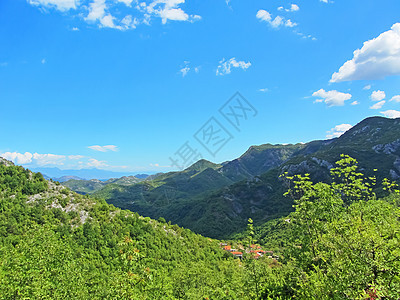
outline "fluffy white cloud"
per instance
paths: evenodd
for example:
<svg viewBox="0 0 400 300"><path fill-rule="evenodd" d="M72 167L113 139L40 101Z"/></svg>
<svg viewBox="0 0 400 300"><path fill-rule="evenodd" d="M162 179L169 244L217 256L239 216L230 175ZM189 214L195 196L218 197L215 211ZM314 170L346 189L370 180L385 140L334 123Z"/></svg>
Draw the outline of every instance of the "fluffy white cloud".
<svg viewBox="0 0 400 300"><path fill-rule="evenodd" d="M202 16L196 15L189 15L181 8L178 6L185 3L185 0L155 0L148 5L144 2L142 2L136 6L139 10L146 12L149 15L153 15L157 16L161 18L163 24L166 24L168 20L177 21L188 21L192 22L200 20Z"/></svg>
<svg viewBox="0 0 400 300"><path fill-rule="evenodd" d="M352 95L348 93L344 93L336 91L337 90L325 91L324 89L320 89L312 94L313 97L317 97L322 98L322 100L329 106L343 106L345 102L346 101L351 99ZM318 101L318 102L322 102L323 101Z"/></svg>
<svg viewBox="0 0 400 300"><path fill-rule="evenodd" d="M276 16L275 19L270 22L269 22L272 27L276 28L282 25L283 23L284 25L284 18L280 16Z"/></svg>
<svg viewBox="0 0 400 300"><path fill-rule="evenodd" d="M126 28L119 25L115 25L114 20L117 19L108 12L109 7L107 5L105 0L92 0L94 1L89 4L89 12L85 20L90 22L94 22L98 21L100 27L112 28L122 30ZM123 20L126 22L126 16Z"/></svg>
<svg viewBox="0 0 400 300"><path fill-rule="evenodd" d="M17 164L35 164L39 166L50 165L62 165L66 158L66 156L62 155L48 154L44 154L25 152L24 154L16 152L7 152L0 155L1 156L7 159L12 161Z"/></svg>
<svg viewBox="0 0 400 300"><path fill-rule="evenodd" d="M79 0L28 0L28 2L32 5L38 6L53 7L61 11L66 11L72 9L76 9L79 3Z"/></svg>
<svg viewBox="0 0 400 300"><path fill-rule="evenodd" d="M286 19L285 26L288 27L293 27L297 26L297 23L292 22L289 18L287 21Z"/></svg>
<svg viewBox="0 0 400 300"><path fill-rule="evenodd" d="M291 4L290 12L291 11L298 11L300 9L298 5L294 4Z"/></svg>
<svg viewBox="0 0 400 300"><path fill-rule="evenodd" d="M371 85L367 85L363 87L363 90L370 90L371 89Z"/></svg>
<svg viewBox="0 0 400 300"><path fill-rule="evenodd" d="M185 77L188 73L190 71L190 67L188 66L186 66L181 69L180 70L180 71L182 75L182 77Z"/></svg>
<svg viewBox="0 0 400 300"><path fill-rule="evenodd" d="M378 102L371 106L370 109L381 109L382 107L386 102L385 100Z"/></svg>
<svg viewBox="0 0 400 300"><path fill-rule="evenodd" d="M250 62L240 61L236 61L236 58L232 58L226 61L225 59L221 60L216 72L216 75L226 75L231 73L231 69L234 68L240 68L244 70L248 69L251 65L251 63Z"/></svg>
<svg viewBox="0 0 400 300"><path fill-rule="evenodd" d="M386 117L389 118L400 118L400 111L392 110L389 110L380 112L382 114Z"/></svg>
<svg viewBox="0 0 400 300"><path fill-rule="evenodd" d="M62 155L48 154L44 154L34 153L33 155L33 159L34 159L36 164L40 166L49 165L63 165L63 162L66 158L66 156Z"/></svg>
<svg viewBox="0 0 400 300"><path fill-rule="evenodd" d="M355 105L359 105L360 103L358 101L354 101L350 104L354 106Z"/></svg>
<svg viewBox="0 0 400 300"><path fill-rule="evenodd" d="M186 21L189 19L189 15L184 12L181 8L173 8L169 9L164 9L159 12L159 14L162 19L162 23L165 24L168 20L179 21Z"/></svg>
<svg viewBox="0 0 400 300"><path fill-rule="evenodd" d="M139 23L138 19L134 18L130 15L126 15L121 21L121 27L124 29L132 29L136 28L136 27Z"/></svg>
<svg viewBox="0 0 400 300"><path fill-rule="evenodd" d="M113 152L118 151L118 147L114 145L108 145L102 146L98 145L94 145L92 146L88 146L88 148L93 150L101 152L113 151L115 151Z"/></svg>
<svg viewBox="0 0 400 300"><path fill-rule="evenodd" d="M150 1L126 0L116 0L112 1L104 0L89 0L85 1L77 0L26 0L32 5L40 7L54 7L59 10L63 11L67 11L72 9L76 10L76 15L83 18L86 22L98 24L99 27L110 28L121 30L135 29L138 24L145 24L150 25L152 18L160 18L164 25L168 20L175 21L185 21L194 22L200 20L202 16L196 15L188 15L180 6L185 3L185 0L154 0ZM129 13L124 16L121 3L125 5ZM75 31L79 29L75 27L71 30Z"/></svg>
<svg viewBox="0 0 400 300"><path fill-rule="evenodd" d="M260 19L260 20L268 22L271 21L272 17L270 13L268 11L264 10L259 10L256 15L256 18Z"/></svg>
<svg viewBox="0 0 400 300"><path fill-rule="evenodd" d="M396 23L387 31L378 36L377 38L364 42L363 47L354 51L354 55L352 59L344 63L340 69L332 75L331 82L338 82L356 80L367 80L382 79L387 76L400 74L400 23Z"/></svg>
<svg viewBox="0 0 400 300"><path fill-rule="evenodd" d="M15 163L16 164L28 164L32 162L32 158L33 156L31 153L27 152L23 153L25 154L14 152L8 152L0 154L0 156Z"/></svg>
<svg viewBox="0 0 400 300"><path fill-rule="evenodd" d="M88 157L81 155L68 155L44 154L25 152L26 153L10 152L6 152L4 153L0 153L0 156L4 158L12 161L16 164L23 165L27 165L32 168L32 167L55 166L59 166L63 168L73 169L92 168L102 168L106 167L106 169L112 168L115 169L123 169L128 167L126 166L116 166L110 165L105 161L101 161L94 158Z"/></svg>
<svg viewBox="0 0 400 300"><path fill-rule="evenodd" d="M97 168L102 167L108 167L108 163L107 165L106 161L100 161L96 159L90 158L88 163L86 164L88 168L89 167L93 167Z"/></svg>
<svg viewBox="0 0 400 300"><path fill-rule="evenodd" d="M397 96L393 96L390 101L399 102L400 102L400 95L395 95Z"/></svg>
<svg viewBox="0 0 400 300"><path fill-rule="evenodd" d="M182 75L182 77L184 77L188 74L191 69L189 65L191 63L188 61L184 61L184 65L179 71ZM198 72L197 70L196 72Z"/></svg>
<svg viewBox="0 0 400 300"><path fill-rule="evenodd" d="M95 0L89 4L89 13L86 18L86 20L93 21L99 20L104 17L105 13L105 11L107 7L105 3L105 0Z"/></svg>
<svg viewBox="0 0 400 300"><path fill-rule="evenodd" d="M274 28L277 28L281 26L290 27L291 27L298 26L296 25L298 24L293 22L289 19L285 21L285 18L279 15L272 19L272 16L268 11L264 10L259 10L256 15L256 18L260 20L261 21L266 22L271 26Z"/></svg>
<svg viewBox="0 0 400 300"><path fill-rule="evenodd" d="M260 89L259 90L259 91L264 93L269 91L269 89L267 88L262 88Z"/></svg>
<svg viewBox="0 0 400 300"><path fill-rule="evenodd" d="M291 4L290 8L286 9L282 6L281 6L277 8L279 11L294 12L299 10L300 9L298 5L294 4Z"/></svg>
<svg viewBox="0 0 400 300"><path fill-rule="evenodd" d="M339 137L345 133L346 131L350 130L353 126L349 124L341 124L336 126L329 131L328 131L326 136L329 140L330 139L334 138Z"/></svg>
<svg viewBox="0 0 400 300"><path fill-rule="evenodd" d="M384 91L378 90L377 91L373 91L370 97L371 100L374 101L380 101L384 99L385 99L386 95Z"/></svg>

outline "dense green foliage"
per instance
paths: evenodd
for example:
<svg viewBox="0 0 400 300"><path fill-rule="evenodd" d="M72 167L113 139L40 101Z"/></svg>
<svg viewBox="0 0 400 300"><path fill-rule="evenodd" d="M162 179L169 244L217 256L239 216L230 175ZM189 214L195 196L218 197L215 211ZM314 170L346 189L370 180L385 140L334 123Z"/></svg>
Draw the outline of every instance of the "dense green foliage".
<svg viewBox="0 0 400 300"><path fill-rule="evenodd" d="M207 299L250 299L255 297L257 292L250 271L245 264L220 248L218 241L205 238L190 231L167 223L162 219L158 222L129 211L121 211L101 200L72 193L56 185L42 180L40 176L14 166L5 167L0 165L1 169L0 182L4 183L2 187L0 225L0 299ZM45 191L44 197L31 197L32 191L29 187ZM81 216L88 211L88 216L83 225ZM264 263L258 269L269 270L268 264ZM10 173L13 180L9 180Z"/></svg>
<svg viewBox="0 0 400 300"><path fill-rule="evenodd" d="M40 173L32 173L22 167L15 166L9 167L5 166L4 164L0 164L0 190L3 195L7 195L19 193L31 195L45 191L47 188L47 182Z"/></svg>
<svg viewBox="0 0 400 300"><path fill-rule="evenodd" d="M291 185L287 194L295 199L295 211L278 226L274 236L281 236L285 263L276 277L279 284L274 283L266 288L264 296L272 299L296 297L302 299L393 299L398 299L400 292L400 210L398 205L398 192L393 192L397 185L386 180L385 188L388 192L391 188L393 193L384 200L377 200L372 188L375 183L375 177L364 178L358 171L357 161L346 155L337 163L337 167L331 170L333 184L319 183L313 184L307 175L286 176Z"/></svg>

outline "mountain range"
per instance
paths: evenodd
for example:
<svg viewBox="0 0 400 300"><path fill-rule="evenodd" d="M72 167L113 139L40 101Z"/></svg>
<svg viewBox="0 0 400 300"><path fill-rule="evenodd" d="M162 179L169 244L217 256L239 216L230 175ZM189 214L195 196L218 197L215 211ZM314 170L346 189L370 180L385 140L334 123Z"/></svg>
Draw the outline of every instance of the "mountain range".
<svg viewBox="0 0 400 300"><path fill-rule="evenodd" d="M274 145L268 144L250 147L243 155L236 159L222 164L216 164L202 159L183 171L152 175L145 179L120 179L107 182L81 181L71 180L62 184L81 193L86 192L106 199L108 203L124 209L129 209L145 216L156 218L162 217L168 220L207 236L219 238L226 238L245 229L248 217L254 219L256 225L286 214L292 211L292 200L283 196L287 188L280 175L286 172L290 174L300 174L309 173L313 181L329 181L329 172L342 153L349 155L358 160L361 171L367 175L376 175L378 182L386 177L395 180L400 178L400 119L390 119L379 117L372 117L364 120L338 138L293 145Z"/></svg>
<svg viewBox="0 0 400 300"><path fill-rule="evenodd" d="M145 178L150 175L144 174L138 174L135 172L117 172L99 169L95 168L87 169L77 169L79 170L69 169L63 170L56 167L51 168L44 167L40 168L31 168L30 170L34 172L40 172L47 179L52 179L57 181L62 182L66 181L70 179L85 180L97 179L100 180L105 180L113 178L119 178L123 176L131 176L135 175L139 178Z"/></svg>

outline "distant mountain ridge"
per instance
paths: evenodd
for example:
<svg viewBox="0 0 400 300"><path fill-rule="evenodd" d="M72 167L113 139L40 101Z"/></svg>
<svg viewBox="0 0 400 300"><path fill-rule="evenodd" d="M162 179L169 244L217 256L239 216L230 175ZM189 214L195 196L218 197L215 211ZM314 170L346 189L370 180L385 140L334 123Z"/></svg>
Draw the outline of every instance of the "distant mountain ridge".
<svg viewBox="0 0 400 300"><path fill-rule="evenodd" d="M138 172L117 172L99 169L94 168L88 169L84 169L72 170L74 169L66 170L62 170L58 168L52 167L54 168L48 168L42 167L44 168L31 168L31 171L35 172L39 172L46 177L57 181L62 182L66 181L70 179L83 180L92 180L90 179L107 180L113 178L120 178L124 176L135 176ZM150 176L147 174L138 174L142 179ZM68 177L74 177L69 179Z"/></svg>

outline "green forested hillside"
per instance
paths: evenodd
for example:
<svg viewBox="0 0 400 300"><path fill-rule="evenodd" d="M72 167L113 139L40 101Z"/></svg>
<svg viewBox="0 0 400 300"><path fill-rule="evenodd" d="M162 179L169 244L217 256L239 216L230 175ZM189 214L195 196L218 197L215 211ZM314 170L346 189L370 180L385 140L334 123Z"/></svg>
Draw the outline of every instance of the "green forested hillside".
<svg viewBox="0 0 400 300"><path fill-rule="evenodd" d="M102 200L76 194L55 183L45 181L39 172L35 174L20 167L0 164L0 258L0 299L161 299L202 299L207 297L217 299L245 299L254 292L246 282L249 278L239 261L226 252L221 250L218 241L208 239L160 219L160 222L142 217L133 212L120 210Z"/></svg>

